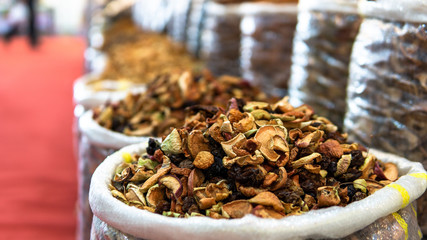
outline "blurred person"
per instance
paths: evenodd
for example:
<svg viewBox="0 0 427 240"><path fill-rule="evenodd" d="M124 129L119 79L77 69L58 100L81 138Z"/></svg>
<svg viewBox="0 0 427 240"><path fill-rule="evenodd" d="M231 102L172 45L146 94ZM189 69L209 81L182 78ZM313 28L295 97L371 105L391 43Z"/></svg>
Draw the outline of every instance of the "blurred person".
<svg viewBox="0 0 427 240"><path fill-rule="evenodd" d="M24 1L25 0L19 0L14 2L9 11L6 20L6 29L4 34L4 38L6 42L8 42L15 36L19 34L20 30L25 28L27 19L28 17L28 12L27 7Z"/></svg>
<svg viewBox="0 0 427 240"><path fill-rule="evenodd" d="M38 34L36 26L36 0L19 0L15 1L10 10L6 20L8 29L4 35L5 42L9 42L14 36L18 35L21 31L27 27L28 38L31 46L36 47L38 44Z"/></svg>
<svg viewBox="0 0 427 240"><path fill-rule="evenodd" d="M36 26L36 5L37 7L36 1L38 0L27 0L28 8L29 12L28 17L28 35L30 42L30 44L34 47L38 45L38 32Z"/></svg>

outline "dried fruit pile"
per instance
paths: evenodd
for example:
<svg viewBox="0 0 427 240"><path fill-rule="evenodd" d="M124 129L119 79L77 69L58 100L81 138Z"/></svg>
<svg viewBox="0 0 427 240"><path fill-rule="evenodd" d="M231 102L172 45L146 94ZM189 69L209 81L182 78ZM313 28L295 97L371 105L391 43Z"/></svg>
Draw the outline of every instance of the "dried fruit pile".
<svg viewBox="0 0 427 240"><path fill-rule="evenodd" d="M155 78L158 74L171 72L171 71L197 68L201 66L201 63L191 56L184 47L174 42L166 35L155 33L145 32L130 23L124 21L120 21L111 26L105 33L105 40L102 49L105 53L108 60L105 68L99 79L126 80L139 83L145 83Z"/></svg>
<svg viewBox="0 0 427 240"><path fill-rule="evenodd" d="M259 100L265 100L266 96L257 89L251 86L246 82L239 78L228 76L222 76L218 78L214 78L207 70L199 74L193 74L189 72L164 74L159 76L153 81L148 84L146 93L134 95L129 94L126 98L118 103L109 103L103 106L94 109L94 119L102 126L111 130L133 136L161 136L169 134L172 127L179 127L184 125L185 113L184 109L189 106L193 106L197 104L206 105L216 105L222 107L221 104L226 103L231 97L248 98Z"/></svg>
<svg viewBox="0 0 427 240"><path fill-rule="evenodd" d="M295 108L288 103L289 99L285 98L274 104L259 102L247 102L230 99L228 110L206 111L202 108L191 118L187 119L185 127L173 130L160 144L151 138L145 155L136 155L124 154L124 163L118 166L110 186L112 195L127 204L142 209L172 217L205 216L216 218L240 218L247 214L252 214L264 218L281 218L285 216L301 214L310 210L333 206L343 206L366 197L399 177L396 165L379 161L361 146L355 143L347 143L345 134L338 133L336 126L327 119L316 115L310 107L305 105Z"/></svg>

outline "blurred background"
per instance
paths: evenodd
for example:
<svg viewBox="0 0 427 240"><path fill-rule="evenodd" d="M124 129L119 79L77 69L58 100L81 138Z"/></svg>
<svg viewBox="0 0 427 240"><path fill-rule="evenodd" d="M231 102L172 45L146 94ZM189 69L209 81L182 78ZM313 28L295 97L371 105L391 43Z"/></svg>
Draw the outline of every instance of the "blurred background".
<svg viewBox="0 0 427 240"><path fill-rule="evenodd" d="M0 207L0 239L75 239L76 233L77 165L73 150L72 133L73 110L72 97L72 85L74 80L84 72L84 50L86 44L84 38L84 11L87 1L83 0L66 1L50 0L29 1L25 0L0 0L0 151L4 154L0 162L0 178L6 185L1 194ZM31 15L30 5L34 10L34 15ZM29 27L34 23L34 28Z"/></svg>

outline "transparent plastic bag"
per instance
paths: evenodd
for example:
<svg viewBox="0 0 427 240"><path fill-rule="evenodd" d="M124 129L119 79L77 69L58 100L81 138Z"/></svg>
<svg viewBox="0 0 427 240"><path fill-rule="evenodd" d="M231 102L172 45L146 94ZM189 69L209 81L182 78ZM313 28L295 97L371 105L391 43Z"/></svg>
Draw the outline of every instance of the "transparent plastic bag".
<svg viewBox="0 0 427 240"><path fill-rule="evenodd" d="M112 196L109 187L116 168L123 161L122 156L123 152L143 154L147 146L147 141L142 143L128 146L111 155L98 167L93 175L89 195L90 206L94 213L94 221L92 227L92 239L235 239L323 239L327 238L354 239L419 239L419 229L415 215L415 209L411 202L418 198L427 188L426 172L420 163L412 162L400 157L372 149L369 151L382 161L396 163L401 177L391 185L375 192L373 195L344 207L333 207L317 210L313 210L298 216L291 216L280 219L261 219L251 215L247 215L243 218L230 220L224 219L214 219L206 217L175 218L167 217L129 206Z"/></svg>
<svg viewBox="0 0 427 240"><path fill-rule="evenodd" d="M241 36L240 25L242 14L240 11L241 4L221 4L211 1L206 4L205 16L201 41L200 55L202 60L206 61L206 66L216 76L227 74L227 75L240 76L240 42Z"/></svg>
<svg viewBox="0 0 427 240"><path fill-rule="evenodd" d="M88 1L85 11L84 24L84 30L87 42L87 48L84 55L85 61L85 68L86 72L100 72L105 65L105 58L104 53L100 50L105 40L105 36L103 36L103 31L106 26L123 18L131 19L131 9L133 2L129 1L103 0L98 1Z"/></svg>
<svg viewBox="0 0 427 240"><path fill-rule="evenodd" d="M199 57L200 46L201 38L201 33L205 16L206 2L207 4L208 0L191 0L190 10L189 13L187 26L186 33L186 44L188 51L194 55L194 56Z"/></svg>
<svg viewBox="0 0 427 240"><path fill-rule="evenodd" d="M175 0L172 2L173 6L173 11L171 19L168 25L168 33L172 38L175 41L180 43L184 43L186 40L186 32L188 19L192 0Z"/></svg>
<svg viewBox="0 0 427 240"><path fill-rule="evenodd" d="M88 197L90 182L93 173L100 163L108 156L119 149L125 146L143 141L147 141L148 137L131 137L105 129L96 123L92 118L92 111L90 110L80 116L78 126L80 134L78 148L78 201L78 230L77 230L79 239L89 239L90 235L90 229L92 218L92 213L89 206Z"/></svg>
<svg viewBox="0 0 427 240"><path fill-rule="evenodd" d="M142 29L147 30L158 32L165 32L173 14L174 8L173 0L155 0L157 1L149 0L137 0L132 7L132 15L134 20Z"/></svg>
<svg viewBox="0 0 427 240"><path fill-rule="evenodd" d="M241 40L241 48L240 65L242 73L242 77L249 80L255 85L260 87L267 93L271 95L281 96L287 95L288 81L290 74L293 36L297 22L297 3L282 4L262 3L246 4L242 11L244 13L241 24L242 37Z"/></svg>
<svg viewBox="0 0 427 240"><path fill-rule="evenodd" d="M427 2L418 0L409 0L404 2L379 0L375 2L362 1L360 6L361 14L366 15L354 45L351 61L348 90L348 110L344 123L350 138L371 147L381 149L422 163L427 168L427 34L427 12ZM424 234L427 234L427 197L425 193L419 200L419 222Z"/></svg>
<svg viewBox="0 0 427 240"><path fill-rule="evenodd" d="M361 18L357 13L357 0L302 0L299 4L299 9L298 22L294 40L291 74L289 86L289 94L292 104L296 106L305 103L313 107L318 114L327 117L338 126L342 127L345 113L346 88L348 80L348 65L350 61L351 52L353 43L359 29Z"/></svg>

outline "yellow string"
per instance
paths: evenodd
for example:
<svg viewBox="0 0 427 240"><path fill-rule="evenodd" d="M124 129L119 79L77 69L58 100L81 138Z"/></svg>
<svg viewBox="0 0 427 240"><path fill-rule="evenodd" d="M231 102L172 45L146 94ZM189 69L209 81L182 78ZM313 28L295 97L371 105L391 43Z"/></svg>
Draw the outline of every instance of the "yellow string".
<svg viewBox="0 0 427 240"><path fill-rule="evenodd" d="M413 174L410 174L408 175L416 178L419 178L427 180L427 174L423 173L411 173Z"/></svg>
<svg viewBox="0 0 427 240"><path fill-rule="evenodd" d="M403 219L397 212L392 214L393 216L399 224L403 229L405 233L405 240L409 239L408 238L408 226L404 219Z"/></svg>
<svg viewBox="0 0 427 240"><path fill-rule="evenodd" d="M401 195L402 197L402 204L401 209L402 209L408 205L410 201L410 197L409 194L406 189L399 185L395 183L392 183L386 186L389 187L396 189Z"/></svg>
<svg viewBox="0 0 427 240"><path fill-rule="evenodd" d="M417 213L412 203L411 202L411 207L415 215L415 217L417 217Z"/></svg>

